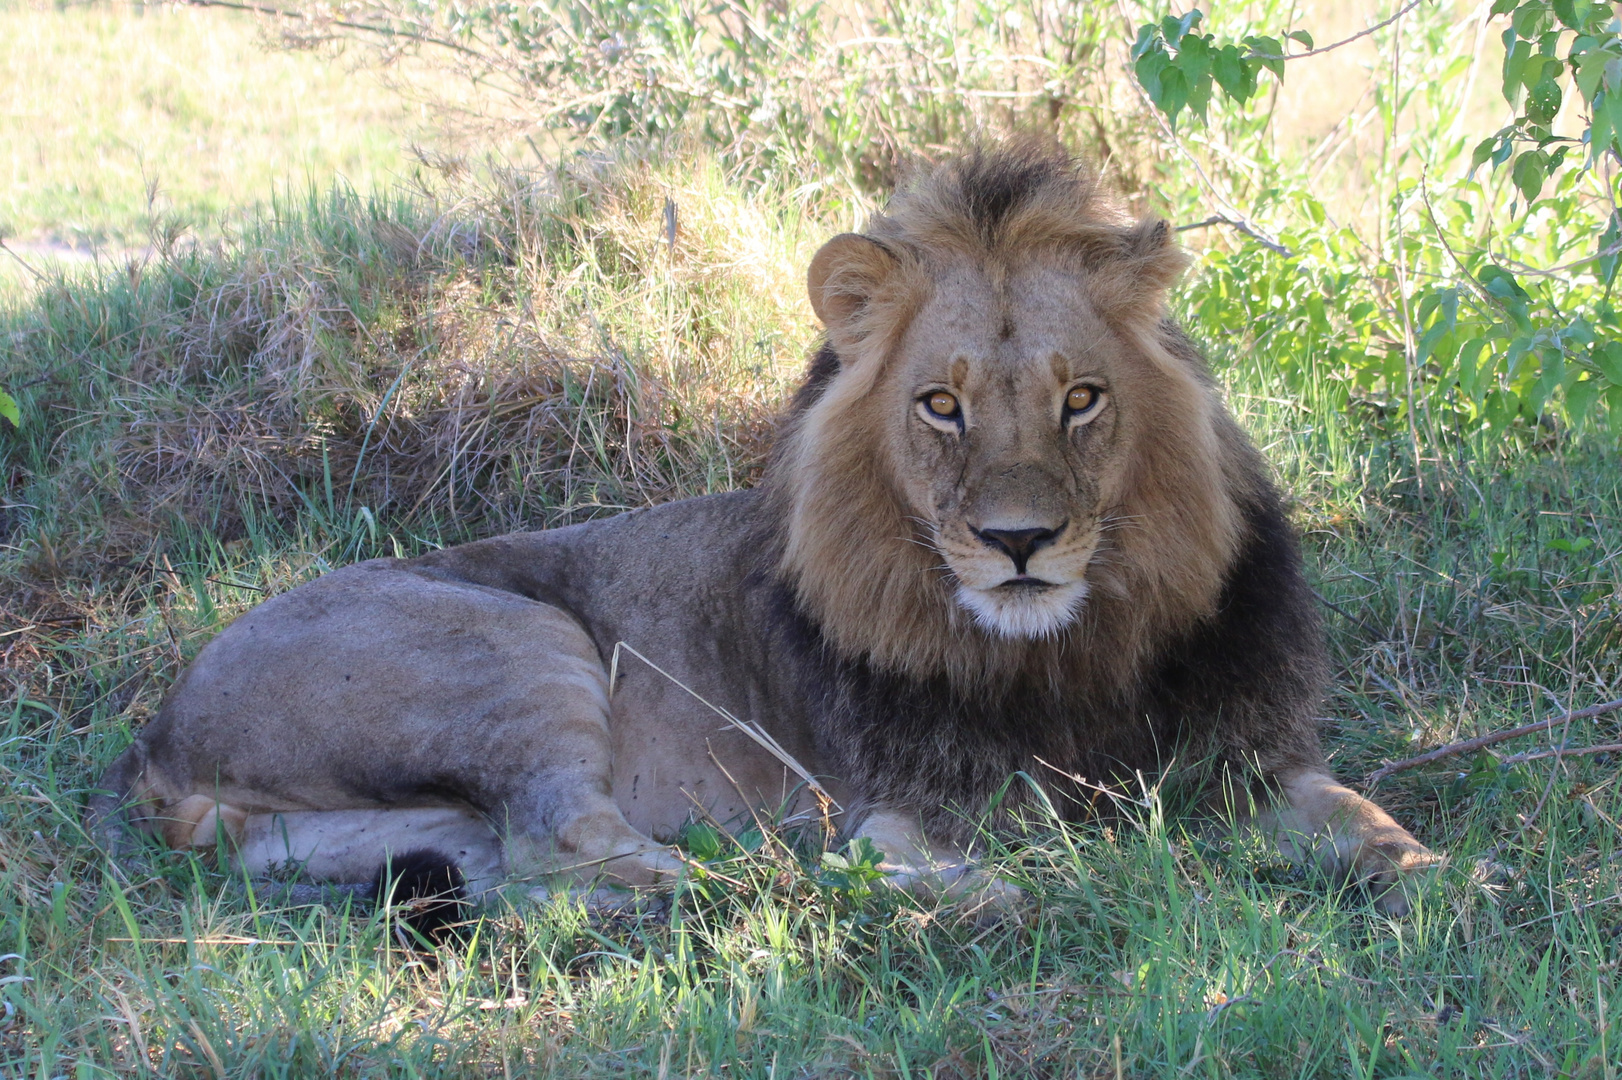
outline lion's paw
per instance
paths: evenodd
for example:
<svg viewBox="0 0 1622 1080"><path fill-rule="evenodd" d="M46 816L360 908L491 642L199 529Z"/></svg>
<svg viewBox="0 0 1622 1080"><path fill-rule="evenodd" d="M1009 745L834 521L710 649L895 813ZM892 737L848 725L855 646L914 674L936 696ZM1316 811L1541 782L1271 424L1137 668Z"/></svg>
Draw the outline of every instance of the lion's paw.
<svg viewBox="0 0 1622 1080"><path fill-rule="evenodd" d="M1380 913L1392 917L1406 917L1411 911L1411 898L1420 882L1433 870L1444 863L1445 859L1404 833L1399 837L1368 838L1357 844L1350 858L1350 874L1374 896L1374 906Z"/></svg>
<svg viewBox="0 0 1622 1080"><path fill-rule="evenodd" d="M970 862L934 863L924 866L890 863L881 863L879 868L885 872L884 885L922 899L938 900L958 905L963 912L981 916L996 916L1023 912L1029 899L1024 889L979 870Z"/></svg>
<svg viewBox="0 0 1622 1080"><path fill-rule="evenodd" d="M666 846L638 845L635 849L606 861L603 866L603 875L617 885L640 889L671 887L686 865L673 849Z"/></svg>

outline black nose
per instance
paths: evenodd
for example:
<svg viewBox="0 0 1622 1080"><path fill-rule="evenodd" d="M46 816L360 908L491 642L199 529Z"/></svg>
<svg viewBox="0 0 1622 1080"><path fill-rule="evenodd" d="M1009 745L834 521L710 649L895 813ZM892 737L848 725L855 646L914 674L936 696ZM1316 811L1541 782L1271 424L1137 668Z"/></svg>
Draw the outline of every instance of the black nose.
<svg viewBox="0 0 1622 1080"><path fill-rule="evenodd" d="M1025 575L1028 560L1038 551L1052 543L1064 527L1062 523L1058 528L993 529L973 529L974 533L981 542L1008 555L1014 564L1017 574Z"/></svg>

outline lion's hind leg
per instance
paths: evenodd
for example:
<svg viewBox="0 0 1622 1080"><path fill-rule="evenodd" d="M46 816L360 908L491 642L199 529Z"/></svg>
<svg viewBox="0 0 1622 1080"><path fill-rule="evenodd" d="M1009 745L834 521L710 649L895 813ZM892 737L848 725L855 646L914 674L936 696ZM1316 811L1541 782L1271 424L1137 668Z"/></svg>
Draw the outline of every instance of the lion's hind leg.
<svg viewBox="0 0 1622 1080"><path fill-rule="evenodd" d="M364 885L376 882L381 871L395 859L415 852L434 851L457 870L467 894L476 898L499 886L504 878L502 845L498 833L484 817L465 807L441 806L408 808L376 808L253 814L247 817L242 838L232 856L233 867L257 880L298 880L345 885Z"/></svg>

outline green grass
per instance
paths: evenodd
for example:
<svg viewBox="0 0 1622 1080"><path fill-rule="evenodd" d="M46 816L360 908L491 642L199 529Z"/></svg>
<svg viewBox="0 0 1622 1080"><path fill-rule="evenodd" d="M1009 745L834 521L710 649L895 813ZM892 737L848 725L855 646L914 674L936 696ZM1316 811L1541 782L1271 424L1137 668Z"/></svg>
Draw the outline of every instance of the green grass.
<svg viewBox="0 0 1622 1080"><path fill-rule="evenodd" d="M1285 867L1271 852L1193 832L1152 797L1109 822L1062 832L1038 826L1031 844L991 859L1033 893L1027 918L989 924L880 894L824 870L810 854L746 832L677 893L668 917L589 917L573 906L493 908L468 942L424 956L403 950L379 914L264 906L239 882L192 859L150 858L120 872L103 862L77 824L85 789L155 709L164 688L217 629L254 603L337 564L527 526L550 525L750 482L813 336L799 275L817 241L849 224L779 191L742 192L702 162L577 161L552 173L443 177L419 195L367 200L344 191L280 205L223 250L175 251L137 273L46 286L0 313L0 382L20 399L23 429L0 433L0 938L0 1076L369 1076L1615 1076L1622 1022L1618 981L1620 762L1602 755L1510 765L1458 758L1385 781L1378 797L1450 861L1402 922L1376 917L1358 894ZM1292 491L1329 622L1339 673L1326 709L1338 769L1356 779L1386 759L1619 695L1622 478L1613 445L1531 433L1451 442L1415 467L1406 430L1346 409L1332 370L1285 382L1277 356L1222 340L1210 343L1233 405ZM1618 742L1616 716L1572 726L1573 744ZM678 243L665 243L665 200L678 208Z"/></svg>

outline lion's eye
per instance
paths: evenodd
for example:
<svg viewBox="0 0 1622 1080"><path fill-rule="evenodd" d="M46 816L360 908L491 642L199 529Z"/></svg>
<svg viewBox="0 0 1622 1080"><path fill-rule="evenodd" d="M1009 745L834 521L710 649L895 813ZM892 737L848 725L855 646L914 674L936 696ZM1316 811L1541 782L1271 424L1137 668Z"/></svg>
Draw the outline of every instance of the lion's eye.
<svg viewBox="0 0 1622 1080"><path fill-rule="evenodd" d="M925 400L926 408L937 417L950 418L956 415L959 409L958 399L952 394L942 391L937 391L930 394Z"/></svg>
<svg viewBox="0 0 1622 1080"><path fill-rule="evenodd" d="M1084 413L1092 409L1099 399L1099 393L1095 388L1087 386L1076 386L1069 391L1066 398L1066 409L1072 415Z"/></svg>

